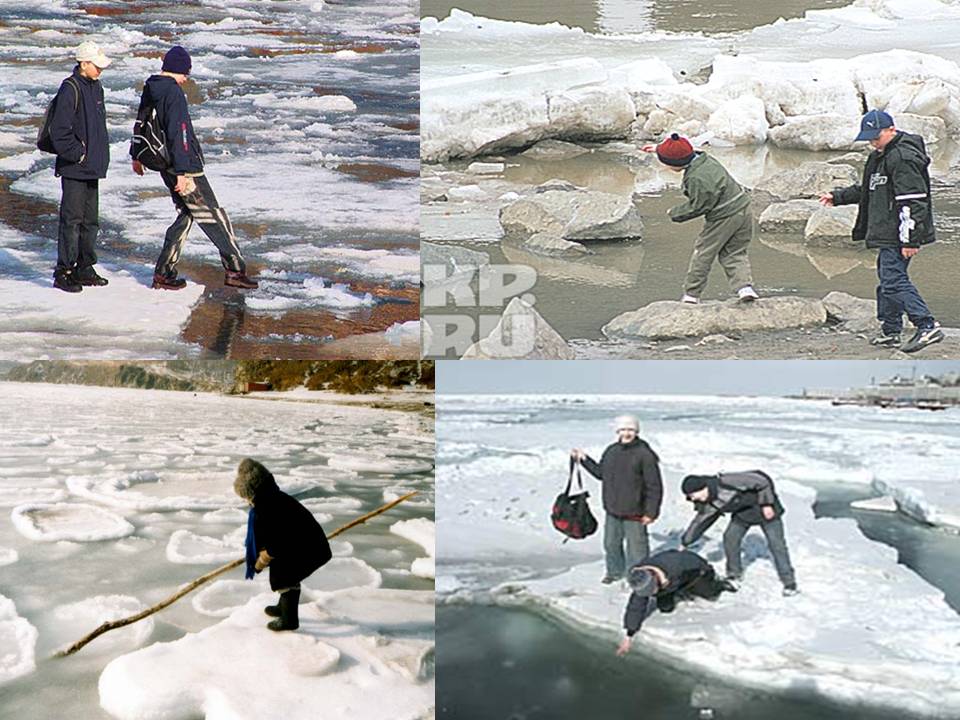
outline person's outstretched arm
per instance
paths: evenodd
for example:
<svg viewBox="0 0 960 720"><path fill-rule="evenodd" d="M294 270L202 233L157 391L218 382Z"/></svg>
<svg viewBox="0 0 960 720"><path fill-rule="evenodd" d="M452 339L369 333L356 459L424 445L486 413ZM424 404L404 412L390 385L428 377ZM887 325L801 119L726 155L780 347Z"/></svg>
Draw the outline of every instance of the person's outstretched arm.
<svg viewBox="0 0 960 720"><path fill-rule="evenodd" d="M701 537L720 517L722 513L716 508L710 505L704 503L681 537L681 547L688 547Z"/></svg>

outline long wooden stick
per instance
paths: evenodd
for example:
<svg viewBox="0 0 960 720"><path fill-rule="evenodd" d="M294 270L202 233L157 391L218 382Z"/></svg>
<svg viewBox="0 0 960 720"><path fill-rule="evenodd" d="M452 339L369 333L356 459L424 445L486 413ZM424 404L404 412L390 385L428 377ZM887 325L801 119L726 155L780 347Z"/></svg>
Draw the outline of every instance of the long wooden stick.
<svg viewBox="0 0 960 720"><path fill-rule="evenodd" d="M245 564L245 558L241 558L220 567L197 578L166 599L134 615L117 620L105 622L97 628L64 650L57 651L53 657L65 657L74 653L99 636L109 631L132 624L169 606L181 598L212 579L235 568ZM339 528L326 537L330 539L387 511L417 494L417 491L413 491L364 515L353 520Z"/></svg>

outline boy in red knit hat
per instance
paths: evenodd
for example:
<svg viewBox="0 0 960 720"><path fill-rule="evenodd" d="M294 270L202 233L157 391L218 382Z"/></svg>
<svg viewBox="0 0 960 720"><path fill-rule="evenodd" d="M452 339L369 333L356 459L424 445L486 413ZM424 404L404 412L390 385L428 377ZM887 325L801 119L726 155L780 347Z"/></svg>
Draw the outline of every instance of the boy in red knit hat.
<svg viewBox="0 0 960 720"><path fill-rule="evenodd" d="M695 151L687 139L674 133L658 145L645 145L642 149L647 152L656 152L660 162L678 172L683 171L682 191L687 201L669 210L669 215L674 222L684 222L705 215L705 224L695 244L685 281L682 302L697 304L706 285L712 264L716 258L723 269L731 286L741 301L750 302L759 298L754 288L747 249L753 234L753 220L749 208L750 200L745 191L718 161L705 153Z"/></svg>

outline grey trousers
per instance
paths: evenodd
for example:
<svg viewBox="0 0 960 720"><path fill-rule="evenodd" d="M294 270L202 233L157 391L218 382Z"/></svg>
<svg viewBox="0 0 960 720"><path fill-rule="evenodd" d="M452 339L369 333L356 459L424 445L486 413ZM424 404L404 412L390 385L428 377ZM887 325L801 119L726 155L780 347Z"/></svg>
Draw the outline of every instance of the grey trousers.
<svg viewBox="0 0 960 720"><path fill-rule="evenodd" d="M624 576L627 569L639 563L649 555L649 545L647 527L639 521L622 519L607 513L604 528L604 547L606 566L606 573L608 577L619 578ZM626 544L626 552L623 551Z"/></svg>
<svg viewBox="0 0 960 720"><path fill-rule="evenodd" d="M176 177L166 173L160 174L170 193L178 212L177 218L167 231L164 244L156 264L155 271L158 275L171 276L175 274L183 246L195 221L219 251L223 267L228 271L245 272L245 264L237 244L232 225L224 209L220 207L208 180L202 175L193 178L196 184L196 191L186 196L181 196L174 191Z"/></svg>
<svg viewBox="0 0 960 720"><path fill-rule="evenodd" d="M706 286L713 262L717 260L724 271L731 287L735 291L753 283L751 268L747 253L748 246L753 236L753 220L749 207L725 219L713 222L706 222L695 244L684 285L684 293L699 298Z"/></svg>
<svg viewBox="0 0 960 720"><path fill-rule="evenodd" d="M760 527L764 533L778 575L783 585L788 586L795 584L795 574L790 559L785 537L783 523L779 517L774 520L762 523ZM727 576L740 577L743 572L741 552L741 546L744 537L751 527L732 518L723 536L723 542L726 559Z"/></svg>

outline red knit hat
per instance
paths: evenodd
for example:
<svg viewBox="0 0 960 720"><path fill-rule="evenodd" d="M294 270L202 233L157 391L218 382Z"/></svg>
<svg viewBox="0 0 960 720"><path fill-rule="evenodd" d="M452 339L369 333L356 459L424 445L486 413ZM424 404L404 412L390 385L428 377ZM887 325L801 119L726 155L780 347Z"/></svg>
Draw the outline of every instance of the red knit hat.
<svg viewBox="0 0 960 720"><path fill-rule="evenodd" d="M691 144L686 138L682 137L674 132L671 136L659 144L656 149L658 158L664 164L676 167L683 167L690 163L695 157L695 153Z"/></svg>

